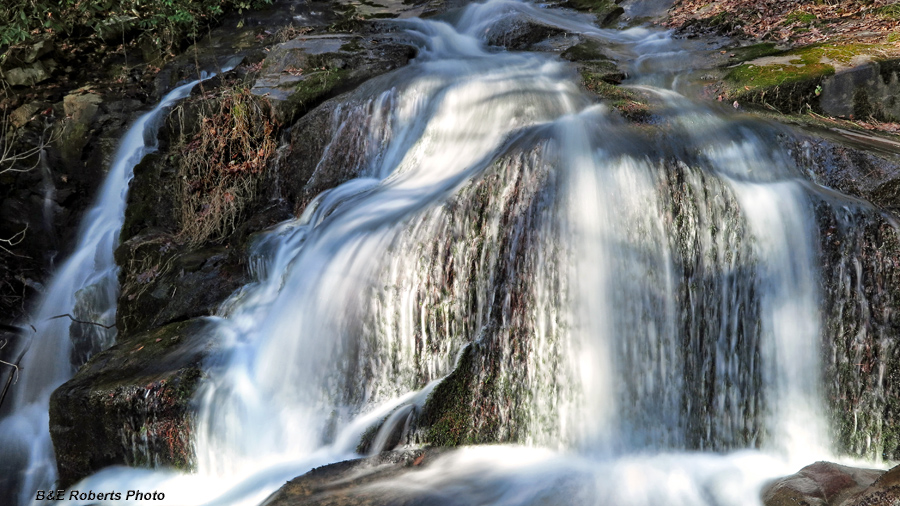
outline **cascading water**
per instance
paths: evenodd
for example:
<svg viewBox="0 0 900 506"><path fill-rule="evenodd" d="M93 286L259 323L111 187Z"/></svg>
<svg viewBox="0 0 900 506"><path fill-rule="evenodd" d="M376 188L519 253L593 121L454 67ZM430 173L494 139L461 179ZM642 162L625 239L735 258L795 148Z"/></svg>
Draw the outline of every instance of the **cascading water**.
<svg viewBox="0 0 900 506"><path fill-rule="evenodd" d="M118 292L117 268L113 256L123 222L128 185L133 175L133 168L148 153L156 149L157 131L165 113L172 104L188 95L196 81L174 89L151 111L139 118L122 139L95 205L89 210L81 227L74 251L54 276L31 321L34 333L19 353L24 353L20 366L24 372L19 382L11 389L9 414L0 421L0 448L4 456L4 491L12 495L18 493L18 503L27 504L33 499L35 490L51 488L56 480L56 467L49 433L48 404L51 392L71 377L75 370L94 353L110 346L115 340L114 322Z"/></svg>
<svg viewBox="0 0 900 506"><path fill-rule="evenodd" d="M652 84L668 83L681 64L668 36L639 29L623 32L600 30L564 14L501 0L466 7L456 26L437 21L406 21L422 48L414 64L366 83L334 110L335 133L325 158L352 160L358 177L317 197L298 219L280 225L257 241L251 255L257 281L234 293L214 320L228 357L210 365L210 378L199 392L200 409L195 424L196 474L110 468L74 488L164 490L167 504L257 504L286 480L320 464L352 457L364 430L385 419L370 451L378 451L396 425L410 427L426 399L455 374L471 373L472 398L458 406L472 412L471 440L519 441L533 447L477 447L457 452L383 487L424 487L464 504L532 504L554 496L568 503L707 505L754 505L763 480L825 455L818 374L819 302L813 198L785 156L768 141L766 127L744 120L731 121ZM595 105L575 84L571 69L554 57L489 50L481 39L512 10L636 53L634 72L660 71L639 81L660 107L658 133L631 126L604 105ZM737 451L728 455L691 451Z"/></svg>

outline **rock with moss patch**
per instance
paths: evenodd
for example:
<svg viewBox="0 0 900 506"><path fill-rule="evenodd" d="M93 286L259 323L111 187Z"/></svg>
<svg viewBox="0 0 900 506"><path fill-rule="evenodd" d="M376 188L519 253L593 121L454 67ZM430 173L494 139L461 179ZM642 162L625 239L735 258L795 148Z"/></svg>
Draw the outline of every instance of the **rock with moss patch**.
<svg viewBox="0 0 900 506"><path fill-rule="evenodd" d="M125 465L149 467L168 466L185 469L190 468L193 458L190 436L191 399L201 377L200 362L208 354L212 342L207 321L191 320L173 324L136 336L94 356L73 378L54 391L50 401L50 430L54 445L59 473L59 487L64 488L84 477L110 465Z"/></svg>
<svg viewBox="0 0 900 506"><path fill-rule="evenodd" d="M264 60L260 74L251 91L256 95L267 97L274 107L278 118L283 124L288 124L323 101L354 88L368 79L406 64L414 54L413 47L389 35L376 35L363 37L341 34L300 37L276 46Z"/></svg>
<svg viewBox="0 0 900 506"><path fill-rule="evenodd" d="M481 36L488 45L502 47L513 50L521 50L528 49L533 45L555 36L564 35L566 30L548 24L523 12L512 12L502 18L497 22L491 24Z"/></svg>
<svg viewBox="0 0 900 506"><path fill-rule="evenodd" d="M819 102L822 109L827 114L840 117L862 119L874 118L882 121L895 122L900 121L900 68L900 58L879 62L869 62L836 74L822 82L821 98Z"/></svg>
<svg viewBox="0 0 900 506"><path fill-rule="evenodd" d="M396 504L413 505L428 505L459 504L442 494L417 487L399 487L387 485L393 480L401 479L405 473L425 468L442 454L445 450L434 448L380 453L373 457L340 462L320 467L290 481L263 502L264 506L310 506L314 505L351 506Z"/></svg>
<svg viewBox="0 0 900 506"><path fill-rule="evenodd" d="M121 288L116 319L117 327L123 337L175 321L214 314L220 305L229 295L249 281L246 271L241 264L242 253L234 252L227 246L215 245L194 249L178 242L172 235L148 233L132 237L116 250L116 262L123 267L120 273Z"/></svg>
<svg viewBox="0 0 900 506"><path fill-rule="evenodd" d="M774 46L760 44L744 50L736 49L732 60L744 61L729 68L725 78L724 99L767 105L783 113L796 113L810 108L831 115L849 117L872 117L890 121L900 116L900 101L893 99L900 90L898 83L899 60L874 59L873 54L897 52L888 45L880 44L817 44L778 52Z"/></svg>

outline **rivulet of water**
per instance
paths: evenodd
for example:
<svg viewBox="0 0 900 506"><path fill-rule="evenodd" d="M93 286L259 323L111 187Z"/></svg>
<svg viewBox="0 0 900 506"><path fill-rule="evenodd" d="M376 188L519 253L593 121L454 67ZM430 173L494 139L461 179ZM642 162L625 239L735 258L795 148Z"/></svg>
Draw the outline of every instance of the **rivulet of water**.
<svg viewBox="0 0 900 506"><path fill-rule="evenodd" d="M31 319L34 332L23 345L27 347L20 365L23 372L19 381L10 391L11 410L0 422L0 450L4 456L2 464L5 476L3 492L11 497L17 495L19 504L30 503L36 490L52 488L56 477L55 461L49 433L48 401L53 390L72 376L76 368L85 362L90 354L110 346L115 340L114 322L118 292L117 268L113 256L124 218L128 185L133 175L133 168L146 154L156 149L158 126L171 104L187 96L196 81L174 89L151 111L139 118L122 139L95 204L90 208L79 230L77 243L71 255L58 269ZM73 323L72 319L97 324ZM79 346L73 350L73 339L77 340Z"/></svg>
<svg viewBox="0 0 900 506"><path fill-rule="evenodd" d="M594 28L578 15L502 0L467 6L454 23L412 19L403 23L421 50L410 66L374 79L339 100L326 158L352 160L357 178L317 196L301 216L266 232L249 251L256 280L231 296L215 319L227 358L215 364L200 391L194 431L197 468L195 474L114 468L90 477L75 488L102 490L143 489L165 491L164 504L257 504L285 481L315 466L354 456L362 434L375 424L408 429L435 387L460 366L475 374L471 432L526 446L473 447L380 487L426 487L455 504L753 505L765 480L829 454L821 405L818 237L809 185L777 146L767 125L720 114L664 88L685 65L680 46L667 33L640 28L621 32ZM634 126L580 89L573 68L552 55L502 51L484 44L494 25L515 13L595 39L633 58L634 89L646 94L657 111L654 125ZM393 433L382 429L369 451L379 451ZM352 154L338 153L337 147L355 146Z"/></svg>

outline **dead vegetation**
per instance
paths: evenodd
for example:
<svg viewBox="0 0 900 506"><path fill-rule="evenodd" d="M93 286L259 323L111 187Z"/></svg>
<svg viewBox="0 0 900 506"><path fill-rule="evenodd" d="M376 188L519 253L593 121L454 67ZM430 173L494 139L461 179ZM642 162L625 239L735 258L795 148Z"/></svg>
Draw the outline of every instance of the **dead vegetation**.
<svg viewBox="0 0 900 506"><path fill-rule="evenodd" d="M748 36L753 38L798 44L810 44L838 38L851 38L864 33L867 38L894 43L900 30L900 5L894 0L678 0L670 11L666 25L673 28L692 28L709 29L731 34Z"/></svg>
<svg viewBox="0 0 900 506"><path fill-rule="evenodd" d="M277 127L271 108L267 102L251 95L245 86L237 85L222 89L201 99L198 131L190 138L183 141L177 168L181 196L179 211L179 239L192 244L222 239L233 231L242 214L253 200L267 165L276 148L274 133Z"/></svg>

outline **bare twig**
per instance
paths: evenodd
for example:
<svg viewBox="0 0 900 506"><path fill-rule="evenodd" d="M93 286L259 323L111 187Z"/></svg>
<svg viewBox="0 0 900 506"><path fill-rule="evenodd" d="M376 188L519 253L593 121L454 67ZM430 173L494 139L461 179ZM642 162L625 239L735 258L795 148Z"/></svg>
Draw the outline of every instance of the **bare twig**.
<svg viewBox="0 0 900 506"><path fill-rule="evenodd" d="M0 117L0 142L2 142L2 149L0 149L0 174L11 172L27 172L32 170L40 164L42 153L47 146L54 141L59 138L59 132L51 133L48 137L47 133L51 126L49 122L45 121L43 131L37 145L21 151L15 151L15 142L11 141L12 133L10 130L10 121L8 112L5 109ZM32 166L21 168L16 167L16 164L37 155L37 159Z"/></svg>
<svg viewBox="0 0 900 506"><path fill-rule="evenodd" d="M114 324L107 326L100 323L88 321L84 321L76 319L72 315L67 313L68 314L63 314L54 316L47 319L48 321L51 320L68 317L72 322L76 323L93 325L101 327L105 329L110 329L116 326Z"/></svg>
<svg viewBox="0 0 900 506"><path fill-rule="evenodd" d="M28 225L26 222L25 228L13 235L12 237L5 239L0 238L0 250L5 251L5 252L14 256L23 257L20 255L18 255L12 252L9 248L17 245L23 241L26 233L28 229Z"/></svg>
<svg viewBox="0 0 900 506"><path fill-rule="evenodd" d="M7 362L3 360L0 360L0 364L6 365L10 366L14 368L15 372L13 383L17 382L18 380L20 368L19 368L18 364ZM0 344L0 349L4 349L8 342L4 339Z"/></svg>

